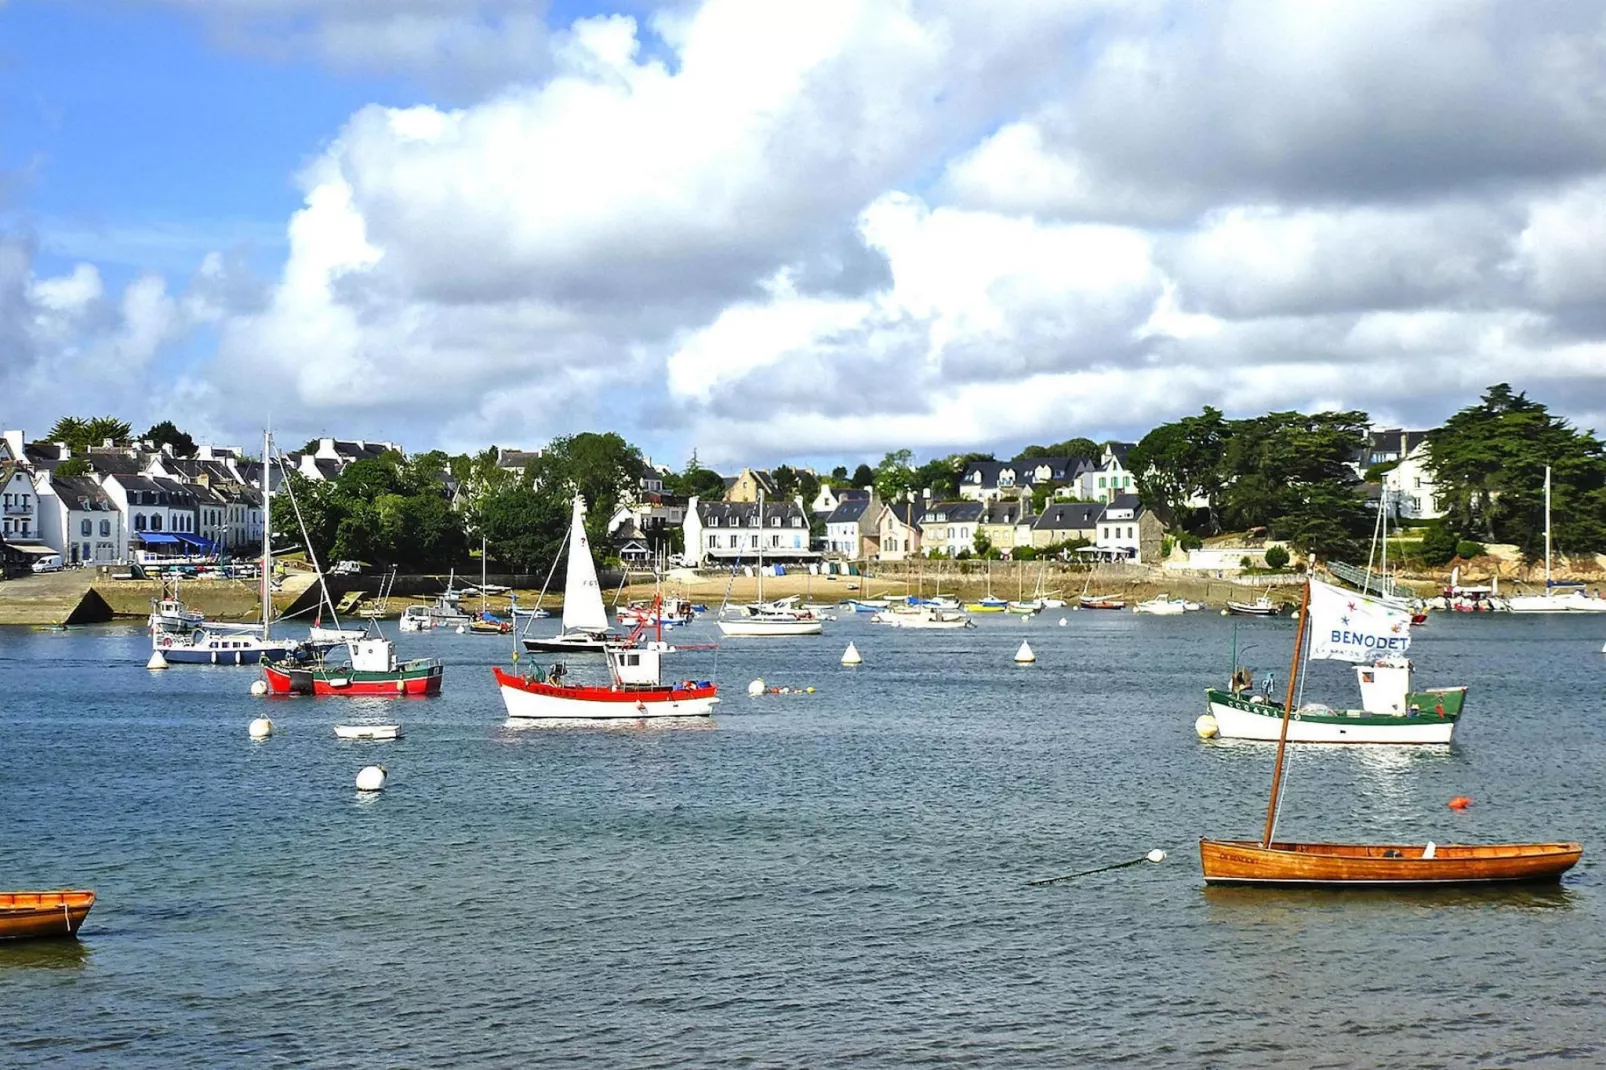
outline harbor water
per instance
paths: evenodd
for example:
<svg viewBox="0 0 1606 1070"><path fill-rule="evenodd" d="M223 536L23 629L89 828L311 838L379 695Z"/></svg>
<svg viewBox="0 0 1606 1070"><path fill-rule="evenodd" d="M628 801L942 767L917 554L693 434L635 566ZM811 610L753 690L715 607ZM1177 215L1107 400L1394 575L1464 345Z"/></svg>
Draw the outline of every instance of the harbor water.
<svg viewBox="0 0 1606 1070"><path fill-rule="evenodd" d="M1293 749L1279 833L1287 838L1419 842L1579 839L1585 859L1559 886L1359 893L1204 888L1196 839L1260 835L1274 748L1197 740L1205 687L1225 682L1235 642L1241 663L1286 676L1292 621L1049 611L1031 622L993 617L962 633L889 630L848 614L818 637L737 641L678 655L674 676L717 679L725 697L711 722L665 726L508 726L488 667L507 663L510 640L444 632L399 637L402 653L446 659L445 693L435 700L252 698L253 667L145 669L149 638L121 624L56 633L0 628L0 868L6 888L92 887L100 896L77 941L0 946L0 1066L909 1067L1421 1067L1606 1065L1606 828L1605 619L1434 615L1412 646L1420 685L1469 684L1469 707L1452 747ZM1339 706L1357 699L1349 666L1316 664L1304 697ZM390 743L335 740L333 724L398 720L406 736ZM1035 888L1026 881L1137 858L1159 847L1169 858ZM384 793L355 792L357 769L378 761L391 775ZM279 730L264 742L247 738L246 723L265 714ZM745 694L753 678L815 694ZM719 632L702 621L675 638L713 644ZM1029 667L1011 661L1023 637L1038 656ZM851 640L865 664L838 664Z"/></svg>

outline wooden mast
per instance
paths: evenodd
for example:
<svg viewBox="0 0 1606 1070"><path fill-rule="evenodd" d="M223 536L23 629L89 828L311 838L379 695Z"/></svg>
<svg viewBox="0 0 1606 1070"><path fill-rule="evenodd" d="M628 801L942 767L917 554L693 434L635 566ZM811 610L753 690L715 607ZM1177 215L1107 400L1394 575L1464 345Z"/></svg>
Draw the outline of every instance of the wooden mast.
<svg viewBox="0 0 1606 1070"><path fill-rule="evenodd" d="M1285 703L1271 787L1267 816L1262 845L1269 848L1272 842L1284 765L1288 730L1294 703L1302 649L1306 631L1311 593L1310 570L1314 565L1314 561L1308 561L1307 570L1286 692Z"/></svg>

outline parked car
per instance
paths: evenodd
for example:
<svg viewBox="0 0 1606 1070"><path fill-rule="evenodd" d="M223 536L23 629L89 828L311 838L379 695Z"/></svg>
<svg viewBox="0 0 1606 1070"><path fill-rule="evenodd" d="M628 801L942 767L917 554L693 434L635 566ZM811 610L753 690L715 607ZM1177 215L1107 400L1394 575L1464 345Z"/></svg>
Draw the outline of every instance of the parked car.
<svg viewBox="0 0 1606 1070"><path fill-rule="evenodd" d="M361 562L353 560L340 560L329 571L329 575L356 575L361 573L363 566Z"/></svg>
<svg viewBox="0 0 1606 1070"><path fill-rule="evenodd" d="M59 554L43 555L32 565L32 572L41 573L60 572L63 567L62 558Z"/></svg>

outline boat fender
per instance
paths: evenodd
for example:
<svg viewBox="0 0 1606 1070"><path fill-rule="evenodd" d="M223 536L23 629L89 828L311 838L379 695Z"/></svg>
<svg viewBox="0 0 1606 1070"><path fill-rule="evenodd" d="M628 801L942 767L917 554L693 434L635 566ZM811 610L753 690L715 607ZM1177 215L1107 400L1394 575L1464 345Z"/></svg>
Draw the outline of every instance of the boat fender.
<svg viewBox="0 0 1606 1070"><path fill-rule="evenodd" d="M399 678L396 682L396 689L398 693L405 693L405 681Z"/></svg>
<svg viewBox="0 0 1606 1070"><path fill-rule="evenodd" d="M172 636L168 635L161 636L160 645L165 648L169 648L172 646L173 642Z"/></svg>
<svg viewBox="0 0 1606 1070"><path fill-rule="evenodd" d="M1459 811L1464 810L1470 806L1473 801L1468 797L1459 795L1452 798L1447 804L1450 809Z"/></svg>

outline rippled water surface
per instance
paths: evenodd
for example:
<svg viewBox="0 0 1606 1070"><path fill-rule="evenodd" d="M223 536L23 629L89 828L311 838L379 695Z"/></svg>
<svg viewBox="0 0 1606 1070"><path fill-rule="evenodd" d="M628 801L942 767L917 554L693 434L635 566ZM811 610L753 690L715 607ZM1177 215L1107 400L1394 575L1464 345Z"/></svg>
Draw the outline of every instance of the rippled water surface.
<svg viewBox="0 0 1606 1070"><path fill-rule="evenodd" d="M727 693L711 724L665 728L508 728L489 673L506 640L448 634L401 637L403 653L438 652L448 663L444 696L433 700L252 699L252 668L142 669L149 641L132 627L49 633L0 628L0 878L7 887L94 887L100 898L77 943L0 946L0 1065L292 1066L1379 1066L1606 1065L1606 913L1602 906L1606 619L1432 619L1415 646L1421 684L1470 683L1473 695L1454 748L1301 749L1292 760L1282 833L1293 838L1408 840L1579 839L1587 854L1559 888L1350 894L1203 888L1196 837L1258 835L1270 776L1269 746L1201 744L1192 732L1206 686L1226 678L1235 621L1202 614L1170 619L1084 611L1027 622L991 619L961 634L886 631L849 616L818 638L726 641L718 652L683 653L675 675L715 677ZM1243 662L1285 673L1290 622L1236 621ZM365 718L399 719L407 735L395 743L336 741L331 725ZM1157 845L1171 858L1041 888L1025 881L1137 857ZM1347 667L1317 665L1306 697L1353 702ZM391 771L390 789L374 798L353 791L356 769L378 759ZM753 676L818 693L745 697ZM266 711L281 729L265 743L247 739L245 723ZM1040 660L1022 669L1009 659L1025 636ZM850 638L866 658L857 670L837 664ZM712 625L697 624L682 639L713 641ZM1476 801L1462 814L1444 806L1457 793Z"/></svg>

